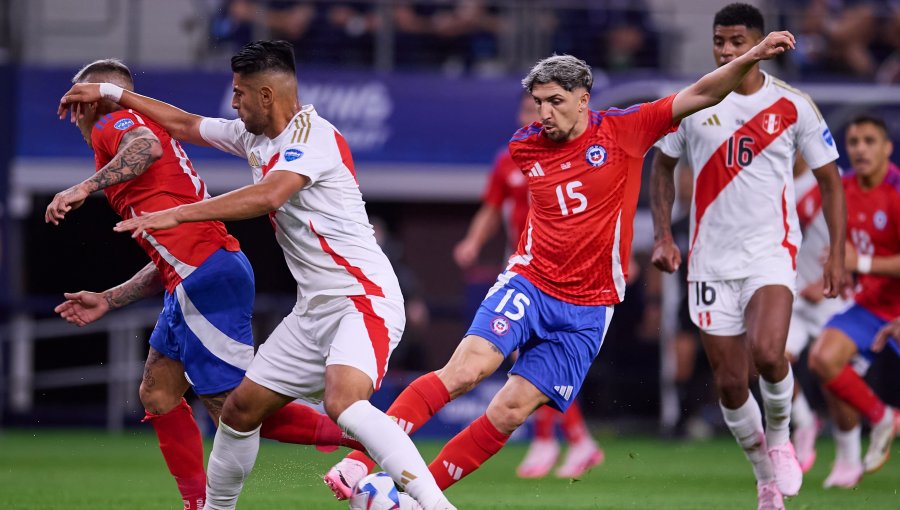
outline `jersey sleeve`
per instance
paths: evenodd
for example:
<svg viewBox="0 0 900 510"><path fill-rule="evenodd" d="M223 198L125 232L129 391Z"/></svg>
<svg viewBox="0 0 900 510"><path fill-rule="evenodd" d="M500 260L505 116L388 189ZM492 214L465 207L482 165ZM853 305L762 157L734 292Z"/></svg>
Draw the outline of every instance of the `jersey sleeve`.
<svg viewBox="0 0 900 510"><path fill-rule="evenodd" d="M640 158L663 136L674 131L677 127L678 123L673 120L672 106L675 96L674 94L653 102L635 105L623 110L617 109L607 110L604 115L603 122L609 122L612 126L617 142L630 156Z"/></svg>
<svg viewBox="0 0 900 510"><path fill-rule="evenodd" d="M92 131L91 140L92 146L97 156L98 164L102 161L108 161L118 153L120 143L125 134L140 127L144 126L143 120L132 113L125 110L119 110L103 116L95 125Z"/></svg>
<svg viewBox="0 0 900 510"><path fill-rule="evenodd" d="M306 143L282 145L277 162L268 171L290 171L307 177L310 181L307 188L323 178L324 174L335 167L341 161L334 155Z"/></svg>
<svg viewBox="0 0 900 510"><path fill-rule="evenodd" d="M504 174L504 160L509 157L507 152L503 151L495 160L481 201L498 209L501 209L508 195L508 191Z"/></svg>
<svg viewBox="0 0 900 510"><path fill-rule="evenodd" d="M795 102L798 111L797 134L797 146L803 158L812 169L817 169L837 159L838 153L835 141L823 117L811 99L806 97Z"/></svg>
<svg viewBox="0 0 900 510"><path fill-rule="evenodd" d="M250 135L246 129L243 122L239 119L204 118L201 122L200 127L200 135L205 141L215 148L242 158L247 158L246 138Z"/></svg>
<svg viewBox="0 0 900 510"><path fill-rule="evenodd" d="M675 131L663 137L653 145L664 154L672 158L681 158L686 149L686 138L684 124Z"/></svg>

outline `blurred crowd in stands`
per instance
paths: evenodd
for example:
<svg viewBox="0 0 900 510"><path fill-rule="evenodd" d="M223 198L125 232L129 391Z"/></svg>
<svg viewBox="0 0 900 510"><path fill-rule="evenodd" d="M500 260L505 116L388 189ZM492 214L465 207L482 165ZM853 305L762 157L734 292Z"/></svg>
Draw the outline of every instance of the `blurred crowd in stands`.
<svg viewBox="0 0 900 510"><path fill-rule="evenodd" d="M518 63L512 57L521 46L530 46L538 53L572 53L611 73L640 69L667 69L663 58L668 45L677 43L680 35L665 25L666 16L651 16L655 0L525 0L394 0L388 1L220 0L210 24L211 44L224 54L258 37L276 37L294 42L300 60L312 64L370 67L376 64L378 45L389 45L391 68L438 69L451 74L505 72ZM764 5L772 27L786 27L799 35L800 48L780 65L795 76L873 80L888 83L900 81L900 0L785 0Z"/></svg>

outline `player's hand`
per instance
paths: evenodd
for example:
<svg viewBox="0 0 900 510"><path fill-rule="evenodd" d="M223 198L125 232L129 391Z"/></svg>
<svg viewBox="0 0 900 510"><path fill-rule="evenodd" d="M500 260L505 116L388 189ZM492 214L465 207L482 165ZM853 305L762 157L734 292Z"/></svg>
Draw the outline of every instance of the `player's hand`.
<svg viewBox="0 0 900 510"><path fill-rule="evenodd" d="M110 308L109 304L102 294L88 291L81 291L76 293L64 293L66 301L54 308L54 312L58 313L63 319L72 324L82 327L97 320L107 313Z"/></svg>
<svg viewBox="0 0 900 510"><path fill-rule="evenodd" d="M663 271L670 273L675 272L679 267L681 263L681 255L680 251L671 238L665 238L655 242L651 260L654 266Z"/></svg>
<svg viewBox="0 0 900 510"><path fill-rule="evenodd" d="M789 31L779 31L769 33L763 41L762 41L751 50L754 60L768 60L784 53L789 49L794 49L796 44L795 37Z"/></svg>
<svg viewBox="0 0 900 510"><path fill-rule="evenodd" d="M119 232L131 231L131 238L139 238L145 232L169 229L179 226L180 222L176 216L177 207L157 212L143 213L139 216L118 222L114 227L114 231Z"/></svg>
<svg viewBox="0 0 900 510"><path fill-rule="evenodd" d="M99 83L79 83L73 85L60 100L58 108L58 114L61 121L69 114L70 120L73 124L82 116L81 107L82 104L91 104L99 102L102 98Z"/></svg>
<svg viewBox="0 0 900 510"><path fill-rule="evenodd" d="M466 269L472 266L477 259L480 250L475 243L466 238L465 238L454 246L453 256L455 263L462 269Z"/></svg>
<svg viewBox="0 0 900 510"><path fill-rule="evenodd" d="M848 273L845 272L845 267L841 261L829 256L824 265L823 270L823 293L825 298L834 298L840 295L846 295L845 293L848 289Z"/></svg>
<svg viewBox="0 0 900 510"><path fill-rule="evenodd" d="M57 226L67 213L80 207L89 194L80 184L71 187L61 192L57 193L45 211L45 223L51 223Z"/></svg>
<svg viewBox="0 0 900 510"><path fill-rule="evenodd" d="M824 287L824 280L818 280L808 285L799 291L799 295L801 298L812 304L817 304L825 298Z"/></svg>
<svg viewBox="0 0 900 510"><path fill-rule="evenodd" d="M878 331L872 344L870 350L877 353L882 351L892 336L895 342L900 338L900 317L887 323Z"/></svg>

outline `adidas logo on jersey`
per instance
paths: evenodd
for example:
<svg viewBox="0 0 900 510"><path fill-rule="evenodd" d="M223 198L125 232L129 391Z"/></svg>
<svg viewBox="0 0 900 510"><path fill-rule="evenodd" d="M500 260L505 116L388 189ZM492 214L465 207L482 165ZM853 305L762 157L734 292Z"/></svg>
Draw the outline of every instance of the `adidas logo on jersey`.
<svg viewBox="0 0 900 510"><path fill-rule="evenodd" d="M530 171L528 175L531 177L537 177L544 176L545 174L542 168L539 163L536 162Z"/></svg>
<svg viewBox="0 0 900 510"><path fill-rule="evenodd" d="M445 460L443 464L447 470L449 475L455 480L459 480L462 476L463 470L458 466Z"/></svg>
<svg viewBox="0 0 900 510"><path fill-rule="evenodd" d="M569 400L572 394L573 388L572 386L562 386L556 385L558 386L554 386L554 390L567 401Z"/></svg>
<svg viewBox="0 0 900 510"><path fill-rule="evenodd" d="M701 124L701 125L706 126L721 126L721 123L717 115L718 114L714 114Z"/></svg>

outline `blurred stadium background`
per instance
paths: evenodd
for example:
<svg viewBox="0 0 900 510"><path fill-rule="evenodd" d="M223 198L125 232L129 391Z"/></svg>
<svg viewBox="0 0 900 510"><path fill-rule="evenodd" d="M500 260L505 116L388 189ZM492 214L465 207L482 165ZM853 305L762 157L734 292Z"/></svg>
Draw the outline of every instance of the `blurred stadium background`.
<svg viewBox="0 0 900 510"><path fill-rule="evenodd" d="M440 367L455 347L484 291L496 275L504 252L502 235L489 245L475 268L460 272L450 256L476 209L492 160L514 130L522 74L537 60L554 52L575 54L596 68L592 107L623 106L669 94L712 68L711 19L726 0L373 0L356 2L280 0L0 0L0 98L3 104L0 155L0 429L85 425L115 431L136 427L143 414L137 393L147 341L162 301L152 300L116 313L79 331L51 313L65 291L102 290L124 281L145 263L145 256L127 236L112 233L115 217L99 193L57 228L43 224L43 213L53 194L86 177L93 168L92 155L75 129L54 117L57 103L77 68L97 58L120 57L133 68L137 90L202 115L231 117L229 56L246 41L280 37L295 43L302 103L312 103L345 134L352 148L368 210L384 233L383 244L397 268L416 315L391 363L392 378L375 400L386 403L415 374ZM682 286L676 277L663 277L648 264L652 239L647 190L642 192L633 248L639 270L580 396L590 421L613 432L700 436L722 429L708 374L699 370L692 398L700 401L693 425L686 430L675 389L673 343ZM788 28L798 36L799 49L765 67L813 96L841 144L844 123L859 112L883 115L896 138L900 132L900 6L890 1L783 0L751 2L763 8L769 29ZM265 218L228 225L253 263L257 279L256 336L263 340L294 303L294 285ZM212 150L188 147L189 154L214 195L245 184L251 179L244 163ZM479 414L497 386L497 381L450 408L424 435L447 436ZM878 361L868 377L889 402L900 405L900 362L888 355Z"/></svg>

